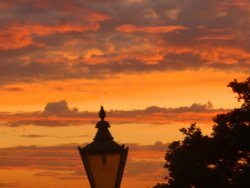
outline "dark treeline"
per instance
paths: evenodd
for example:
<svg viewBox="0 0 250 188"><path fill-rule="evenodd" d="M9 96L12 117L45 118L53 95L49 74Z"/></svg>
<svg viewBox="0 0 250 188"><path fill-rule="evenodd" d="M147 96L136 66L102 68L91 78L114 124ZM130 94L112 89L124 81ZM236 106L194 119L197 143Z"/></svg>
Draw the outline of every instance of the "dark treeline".
<svg viewBox="0 0 250 188"><path fill-rule="evenodd" d="M166 161L165 166L169 172L167 179L167 183L158 184L153 188L235 188L250 188L250 77L243 82L239 82L235 80L228 85L237 95L238 100L243 102L240 108L237 108L227 113L217 115L214 119L214 124L212 133L210 136L204 135L200 129L193 123L189 128L184 128L180 130L185 136L184 140L172 142L169 146L165 158Z"/></svg>

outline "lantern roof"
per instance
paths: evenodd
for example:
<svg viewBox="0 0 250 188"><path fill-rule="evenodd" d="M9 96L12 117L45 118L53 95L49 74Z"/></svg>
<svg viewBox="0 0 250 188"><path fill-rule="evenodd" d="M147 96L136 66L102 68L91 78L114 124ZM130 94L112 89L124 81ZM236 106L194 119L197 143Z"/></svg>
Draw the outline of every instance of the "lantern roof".
<svg viewBox="0 0 250 188"><path fill-rule="evenodd" d="M105 110L104 109L102 105L99 114L100 120L101 121L97 122L96 127L98 129L93 142L87 145L84 148L80 149L84 152L98 153L101 152L115 152L120 151L124 149L124 145L120 145L114 141L112 136L110 132L109 131L110 124L106 121L104 120L106 116Z"/></svg>

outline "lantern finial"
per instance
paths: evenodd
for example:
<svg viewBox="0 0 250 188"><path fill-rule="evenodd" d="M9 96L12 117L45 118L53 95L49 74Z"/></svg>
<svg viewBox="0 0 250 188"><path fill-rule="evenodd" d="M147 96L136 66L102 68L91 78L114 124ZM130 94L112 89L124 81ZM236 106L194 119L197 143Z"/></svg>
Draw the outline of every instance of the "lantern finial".
<svg viewBox="0 0 250 188"><path fill-rule="evenodd" d="M106 114L104 110L103 106L102 105L99 113L99 116L102 121L104 121L104 119L106 115Z"/></svg>

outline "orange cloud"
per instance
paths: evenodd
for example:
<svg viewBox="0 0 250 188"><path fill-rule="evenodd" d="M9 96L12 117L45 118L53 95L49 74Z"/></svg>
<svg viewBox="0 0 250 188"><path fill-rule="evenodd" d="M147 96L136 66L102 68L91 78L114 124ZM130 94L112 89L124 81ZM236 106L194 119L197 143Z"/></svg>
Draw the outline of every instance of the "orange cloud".
<svg viewBox="0 0 250 188"><path fill-rule="evenodd" d="M27 46L31 44L32 44L32 38L28 31L18 28L13 28L9 27L7 28L2 28L0 32L0 49L11 49L22 48Z"/></svg>
<svg viewBox="0 0 250 188"><path fill-rule="evenodd" d="M194 39L197 40L201 40L199 41L208 40L218 40L216 41L223 40L236 40L236 37L233 35L225 35L221 36L208 36L198 37Z"/></svg>
<svg viewBox="0 0 250 188"><path fill-rule="evenodd" d="M220 7L224 10L226 10L230 8L241 8L246 9L244 8L250 9L249 3L248 0L230 0L232 1L227 2L229 1L225 2L221 2L219 3Z"/></svg>
<svg viewBox="0 0 250 188"><path fill-rule="evenodd" d="M117 28L117 31L127 33L139 33L137 32L144 33L165 33L172 32L178 30L183 30L187 29L186 27L178 25L162 26L137 26L130 24L124 24L126 25L122 25Z"/></svg>
<svg viewBox="0 0 250 188"><path fill-rule="evenodd" d="M55 25L51 26L47 25L32 24L28 24L24 25L16 23L13 23L9 25L2 28L0 32L0 50L3 49L5 50L10 49L16 49L26 47L30 45L40 46L43 45L38 43L38 44L34 43L33 38L35 36L44 36L53 34L57 33L59 34L71 32L79 32L92 31L96 31L99 29L99 25L94 23L95 24L85 25Z"/></svg>

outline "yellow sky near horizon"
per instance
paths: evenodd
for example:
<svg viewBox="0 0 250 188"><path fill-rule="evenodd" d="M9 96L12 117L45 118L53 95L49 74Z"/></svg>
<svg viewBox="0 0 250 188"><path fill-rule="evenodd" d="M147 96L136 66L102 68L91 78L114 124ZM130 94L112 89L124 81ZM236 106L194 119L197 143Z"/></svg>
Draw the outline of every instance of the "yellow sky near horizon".
<svg viewBox="0 0 250 188"><path fill-rule="evenodd" d="M247 73L237 72L229 74L227 72L211 70L201 70L193 71L189 70L180 72L162 72L144 73L137 75L121 75L114 78L99 80L82 80L54 81L41 83L27 84L22 83L18 84L10 85L0 92L1 93L0 104L1 102L0 111L7 112L14 112L21 111L25 112L36 111L42 111L45 105L49 102L64 100L68 102L70 107L76 107L80 110L85 111L98 111L100 105L104 105L107 110L113 109L119 110L143 109L149 106L172 107L187 106L193 103L205 103L210 100L215 108L223 108L227 109L237 107L239 103L235 99L235 95L230 88L226 87L228 83L236 79L242 81L247 78ZM20 91L12 90L7 90L6 88L20 88Z"/></svg>

